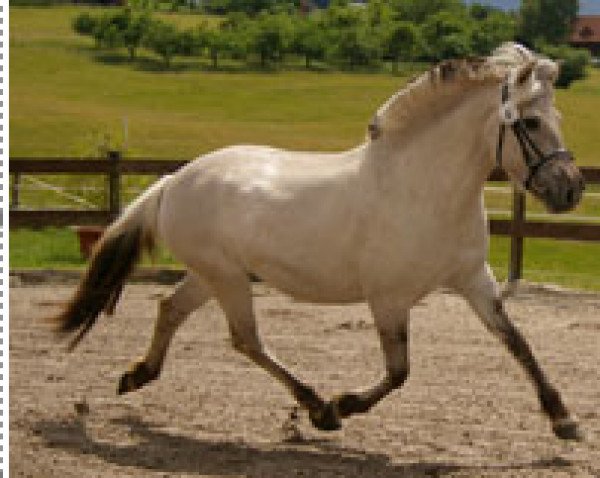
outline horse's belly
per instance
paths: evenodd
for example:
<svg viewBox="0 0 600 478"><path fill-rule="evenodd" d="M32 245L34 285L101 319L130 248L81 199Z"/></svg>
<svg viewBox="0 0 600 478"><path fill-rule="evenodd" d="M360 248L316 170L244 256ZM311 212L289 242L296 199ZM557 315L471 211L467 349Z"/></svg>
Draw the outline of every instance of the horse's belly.
<svg viewBox="0 0 600 478"><path fill-rule="evenodd" d="M343 261L336 262L329 259L311 257L300 261L290 261L290 257L277 257L269 254L269 257L252 256L247 259L246 266L248 270L269 284L298 300L309 302L326 303L343 303L358 302L364 300L362 288L358 280L355 267L351 264Z"/></svg>

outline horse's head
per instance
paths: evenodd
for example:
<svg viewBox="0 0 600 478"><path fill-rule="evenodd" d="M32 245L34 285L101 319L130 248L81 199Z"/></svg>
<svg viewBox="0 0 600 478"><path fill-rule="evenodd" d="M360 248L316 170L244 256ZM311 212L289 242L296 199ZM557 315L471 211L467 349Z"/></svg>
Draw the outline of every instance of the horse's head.
<svg viewBox="0 0 600 478"><path fill-rule="evenodd" d="M554 105L554 83L558 75L559 67L555 62L547 59L535 57L529 52L523 49L523 55L530 55L525 63L512 69L502 85L501 106L499 112L501 125L500 140L498 146L498 160L514 182L523 186L542 201L551 212L562 212L571 210L580 202L584 188L584 181L581 173L575 164L571 152L565 148L560 125L561 117Z"/></svg>

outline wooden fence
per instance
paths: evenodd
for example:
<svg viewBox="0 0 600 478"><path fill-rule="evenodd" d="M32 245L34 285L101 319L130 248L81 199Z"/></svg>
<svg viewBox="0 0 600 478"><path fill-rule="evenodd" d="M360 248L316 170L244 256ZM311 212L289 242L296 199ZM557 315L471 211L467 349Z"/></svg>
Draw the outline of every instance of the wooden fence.
<svg viewBox="0 0 600 478"><path fill-rule="evenodd" d="M35 228L50 226L94 225L101 226L108 224L118 215L121 208L121 175L161 175L172 173L188 161L144 158L122 160L118 153L112 152L105 158L26 158L10 157L9 170L13 178L11 194L10 228L26 227ZM22 174L55 174L104 175L108 177L108 203L104 209L27 209L20 206L19 189L20 179ZM490 219L490 233L497 235L511 236L511 252L509 272L511 279L522 278L523 256L523 238L544 238L567 239L583 241L600 241L600 224L580 222L549 222L525 220L526 196L518 192L513 192L512 219ZM600 184L600 168L581 168L587 184ZM489 181L507 181L508 177L503 171L497 170L490 175Z"/></svg>

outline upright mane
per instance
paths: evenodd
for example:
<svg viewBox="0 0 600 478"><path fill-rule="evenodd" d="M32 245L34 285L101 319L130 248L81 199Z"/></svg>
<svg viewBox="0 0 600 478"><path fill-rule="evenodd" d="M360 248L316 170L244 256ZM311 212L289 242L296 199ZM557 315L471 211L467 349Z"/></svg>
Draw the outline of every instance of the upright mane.
<svg viewBox="0 0 600 478"><path fill-rule="evenodd" d="M377 111L369 124L368 128L371 139L375 139L387 131L399 131L414 123L415 119L424 113L429 112L444 99L455 97L478 85L489 83L498 83L513 69L536 59L535 55L523 46L516 43L505 43L495 50L491 56L474 58L446 60L436 65L428 71L410 81L407 86L390 97Z"/></svg>

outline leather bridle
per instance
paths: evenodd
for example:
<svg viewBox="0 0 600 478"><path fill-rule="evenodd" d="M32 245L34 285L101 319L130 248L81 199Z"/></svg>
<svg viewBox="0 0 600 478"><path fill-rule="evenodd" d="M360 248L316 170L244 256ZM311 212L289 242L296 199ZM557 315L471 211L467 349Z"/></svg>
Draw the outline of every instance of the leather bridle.
<svg viewBox="0 0 600 478"><path fill-rule="evenodd" d="M568 150L561 148L555 150L547 154L544 153L533 140L528 132L524 119L521 118L516 106L510 103L509 85L508 80L502 86L501 120L496 157L496 161L498 168L502 168L502 160L503 148L506 131L506 127L510 126L515 136L519 143L528 171L528 175L524 182L525 189L530 190L532 181L541 167L545 164L551 161L560 159L567 160L572 160L573 156Z"/></svg>

